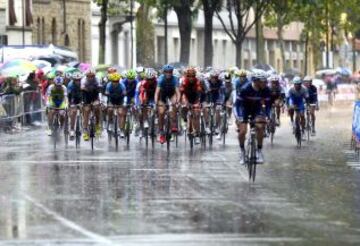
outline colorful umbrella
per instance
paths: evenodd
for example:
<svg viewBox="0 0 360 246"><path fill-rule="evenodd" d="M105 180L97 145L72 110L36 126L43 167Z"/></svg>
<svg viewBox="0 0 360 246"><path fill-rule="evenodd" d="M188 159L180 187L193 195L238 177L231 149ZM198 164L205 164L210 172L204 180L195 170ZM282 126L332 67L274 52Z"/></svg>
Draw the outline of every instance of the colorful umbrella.
<svg viewBox="0 0 360 246"><path fill-rule="evenodd" d="M31 62L39 69L42 69L46 67L50 67L52 66L50 62L43 60L35 60Z"/></svg>
<svg viewBox="0 0 360 246"><path fill-rule="evenodd" d="M83 72L84 72L88 70L91 66L90 64L86 63L80 63L79 67L78 67L82 73Z"/></svg>
<svg viewBox="0 0 360 246"><path fill-rule="evenodd" d="M95 68L96 72L106 71L110 66L111 65L103 64L99 64L101 65L97 65Z"/></svg>
<svg viewBox="0 0 360 246"><path fill-rule="evenodd" d="M19 67L24 70L26 70L30 72L33 71L35 71L37 68L31 61L23 59L15 59L10 61L9 61L2 65L4 66L1 67L1 71L8 69L8 68Z"/></svg>

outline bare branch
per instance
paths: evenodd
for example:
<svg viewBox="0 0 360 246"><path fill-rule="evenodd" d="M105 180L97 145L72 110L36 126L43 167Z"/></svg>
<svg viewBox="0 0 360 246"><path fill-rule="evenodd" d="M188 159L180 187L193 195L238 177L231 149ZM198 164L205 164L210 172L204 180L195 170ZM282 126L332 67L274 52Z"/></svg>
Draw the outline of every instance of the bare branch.
<svg viewBox="0 0 360 246"><path fill-rule="evenodd" d="M224 29L224 30L226 33L235 44L236 42L236 36L231 33L226 26L223 20L218 11L217 9L216 12L217 17L221 23Z"/></svg>

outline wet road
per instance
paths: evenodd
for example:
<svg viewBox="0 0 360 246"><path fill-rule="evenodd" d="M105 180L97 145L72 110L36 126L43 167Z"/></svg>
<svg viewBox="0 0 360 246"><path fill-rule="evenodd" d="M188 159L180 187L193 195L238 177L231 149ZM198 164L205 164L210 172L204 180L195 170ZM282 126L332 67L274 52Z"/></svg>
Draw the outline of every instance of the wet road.
<svg viewBox="0 0 360 246"><path fill-rule="evenodd" d="M42 129L14 135L0 134L0 244L31 245L59 244L64 245L268 245L360 245L360 164L353 160L349 145L352 106L348 104L319 112L318 134L300 150L296 148L287 120L283 119L283 123L275 138L274 147L267 144L264 150L266 164L259 167L255 184L248 183L247 170L238 164L238 146L233 131L225 147L216 144L212 150L190 152L187 148L172 149L169 155L164 146L156 146L155 151L148 150L137 142L132 144L129 150L121 146L118 152L108 144L105 135L96 145L96 149L92 154L89 144L82 145L80 150L75 150L72 143L67 149L63 147L54 151L50 141Z"/></svg>

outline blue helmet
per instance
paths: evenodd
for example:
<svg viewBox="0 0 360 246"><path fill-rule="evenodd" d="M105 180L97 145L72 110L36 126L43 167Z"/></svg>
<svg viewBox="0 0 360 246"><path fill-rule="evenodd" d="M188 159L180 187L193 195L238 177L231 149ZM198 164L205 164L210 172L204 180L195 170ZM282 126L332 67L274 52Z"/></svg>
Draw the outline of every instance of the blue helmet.
<svg viewBox="0 0 360 246"><path fill-rule="evenodd" d="M64 81L63 77L57 76L54 80L54 84L57 85L61 85L65 82Z"/></svg>
<svg viewBox="0 0 360 246"><path fill-rule="evenodd" d="M164 65L162 69L164 73L165 72L171 72L175 69L174 68L172 65L166 64L168 65Z"/></svg>

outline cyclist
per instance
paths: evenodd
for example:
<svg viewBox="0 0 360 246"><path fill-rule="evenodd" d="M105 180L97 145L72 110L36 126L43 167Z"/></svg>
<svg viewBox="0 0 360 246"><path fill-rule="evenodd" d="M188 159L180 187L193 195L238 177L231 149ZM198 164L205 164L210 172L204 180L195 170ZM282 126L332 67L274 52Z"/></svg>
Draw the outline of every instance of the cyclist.
<svg viewBox="0 0 360 246"><path fill-rule="evenodd" d="M86 76L81 81L81 92L82 90L84 108L83 115L83 127L84 131L83 136L84 141L88 141L90 136L89 135L88 124L89 126L89 118L91 111L91 105L94 111L96 124L96 135L100 137L102 131L100 123L100 99L99 95L101 90L101 84L99 80L95 75L95 69L89 68L86 72Z"/></svg>
<svg viewBox="0 0 360 246"><path fill-rule="evenodd" d="M232 113L231 115L232 110L233 96L233 87L231 75L230 73L225 72L223 75L223 79L225 83L225 101L226 111L229 118L230 120ZM229 123L231 122L229 119Z"/></svg>
<svg viewBox="0 0 360 246"><path fill-rule="evenodd" d="M334 104L333 103L335 99L335 95L337 92L337 85L338 75L332 73L332 72L328 72L323 75L323 79L326 85L326 92L328 96L328 100L330 104Z"/></svg>
<svg viewBox="0 0 360 246"><path fill-rule="evenodd" d="M195 144L200 144L199 134L200 132L200 110L201 106L200 106L202 91L202 86L200 80L196 78L196 72L195 68L189 67L191 68L186 69L180 88L181 98L182 103L185 107L183 112L186 120L187 111L189 110L188 105L192 107L192 113L193 115L192 122L188 122L188 129L190 129L190 125L194 126L193 127L193 132L189 132L188 134L192 134L195 138Z"/></svg>
<svg viewBox="0 0 360 246"><path fill-rule="evenodd" d="M293 128L295 129L294 119L294 115L295 109L299 111L300 117L300 122L302 129L303 133L305 129L305 118L304 114L305 108L305 101L307 105L308 104L309 98L309 94L307 89L303 86L302 85L302 81L300 77L296 76L297 77L294 77L292 81L294 86L290 88L288 92L287 99L287 103L288 111L291 121Z"/></svg>
<svg viewBox="0 0 360 246"><path fill-rule="evenodd" d="M69 113L70 117L70 139L73 140L75 136L75 130L74 132L77 112L77 110L81 105L82 101L81 82L83 75L80 71L79 71L72 74L72 79L69 83L67 87L68 95L68 99L70 107Z"/></svg>
<svg viewBox="0 0 360 246"><path fill-rule="evenodd" d="M130 105L135 104L135 98L137 85L138 83L136 70L131 69L127 71L127 72L124 79L121 81L122 85L125 89L125 96L124 101L125 105L129 106ZM125 106L124 111L122 117L124 118L120 121L122 122L120 129L120 137L124 137L125 124L126 120L127 110L129 110ZM138 134L140 128L139 126L135 126L135 135L139 135ZM137 116L134 111L133 113L135 114L135 118L137 118Z"/></svg>
<svg viewBox="0 0 360 246"><path fill-rule="evenodd" d="M224 83L219 77L219 72L216 70L212 70L209 75L209 78L206 83L207 83L207 87L208 101L209 102L211 107L214 107L220 105L224 105L225 101L225 87ZM221 139L221 135L219 134L220 116L220 111L219 107L215 107L215 135L217 135L217 139ZM207 120L207 127L206 127L208 132L210 131L209 128L210 128L209 123L208 110L205 110L204 113Z"/></svg>
<svg viewBox="0 0 360 246"><path fill-rule="evenodd" d="M166 141L164 130L164 126L165 106L168 100L173 105L171 115L172 127L171 131L176 132L178 131L176 123L177 104L180 100L179 81L178 77L173 75L174 67L170 65L164 65L162 71L163 69L163 73L158 79L157 84L157 88L155 92L155 102L158 107L159 128L160 132L159 141L163 145Z"/></svg>
<svg viewBox="0 0 360 246"><path fill-rule="evenodd" d="M245 144L247 128L247 124L249 120L250 114L255 122L257 141L257 154L256 152L257 162L260 164L264 162L262 151L263 140L265 133L266 119L269 115L271 105L270 101L271 97L270 89L266 86L266 74L263 72L259 72L252 75L252 82L245 85L236 95L234 106L234 114L237 121L239 134L238 135L241 150L240 161L241 165L245 163Z"/></svg>
<svg viewBox="0 0 360 246"><path fill-rule="evenodd" d="M269 87L271 92L271 104L275 107L276 113L276 125L279 126L280 126L280 119L281 109L283 108L285 100L286 97L284 88L280 85L280 76L276 75L273 75L268 78L269 83Z"/></svg>
<svg viewBox="0 0 360 246"><path fill-rule="evenodd" d="M108 98L107 106L108 124L108 130L112 132L113 122L114 108L117 112L118 118L119 119L118 123L119 127L123 126L124 116L124 110L122 106L123 106L125 94L125 89L122 83L120 83L121 77L120 73L114 72L109 74L108 75L108 79L109 81L106 86L105 94Z"/></svg>
<svg viewBox="0 0 360 246"><path fill-rule="evenodd" d="M319 108L318 98L317 89L312 83L312 77L308 76L306 76L303 81L304 81L304 86L308 89L309 97L309 103L310 109L309 107L312 124L312 133L310 133L314 136L316 135L315 126L315 121L316 119L315 114L315 110L318 110Z"/></svg>
<svg viewBox="0 0 360 246"><path fill-rule="evenodd" d="M48 125L48 136L52 136L52 127L53 117L56 111L56 110L60 110L60 123L61 127L63 127L65 118L65 111L68 105L67 102L67 90L65 86L63 85L64 81L63 77L57 76L54 80L54 84L50 85L48 88L47 93Z"/></svg>
<svg viewBox="0 0 360 246"><path fill-rule="evenodd" d="M137 87L136 96L136 105L141 106L141 111L139 117L139 121L141 126L144 126L144 123L147 122L148 118L148 109L143 106L149 106L153 107L155 104L155 98L154 100L157 83L157 74L155 70L151 68L149 68L145 70L145 79L140 82Z"/></svg>

